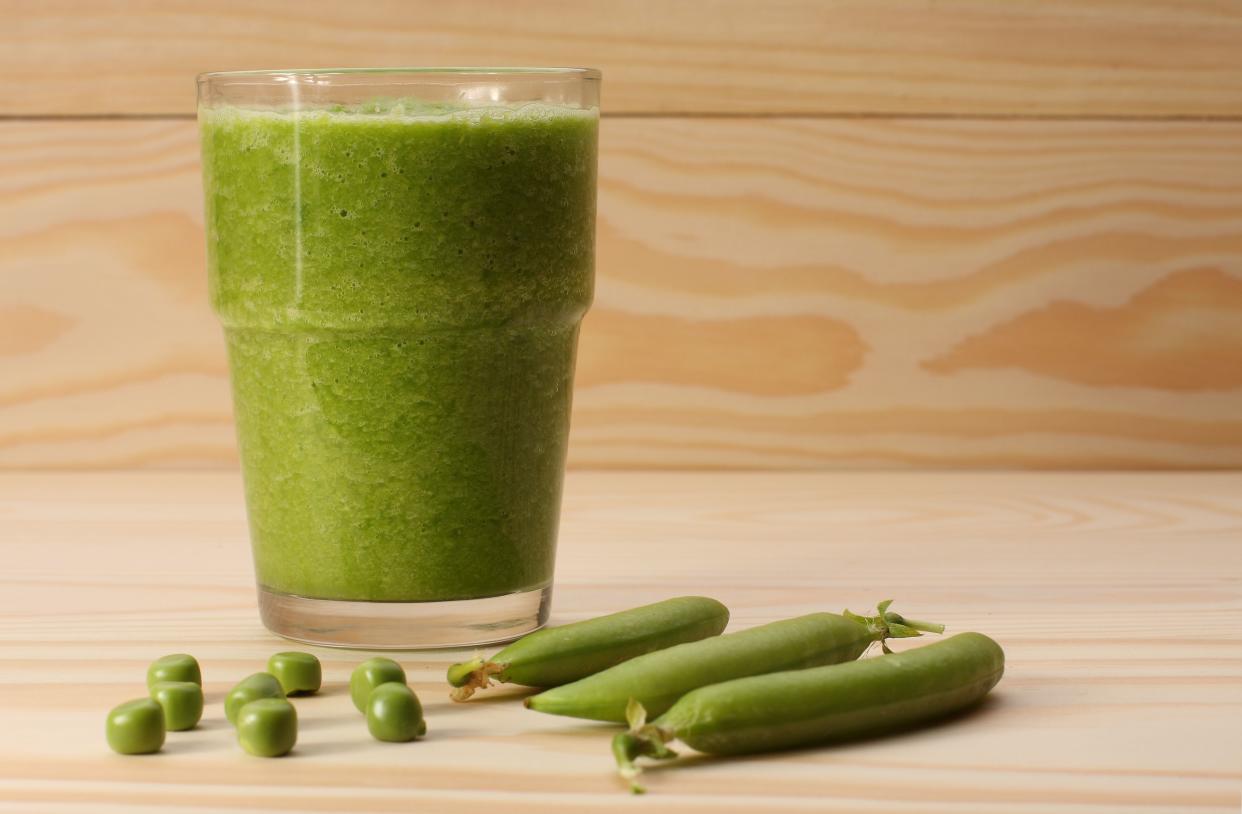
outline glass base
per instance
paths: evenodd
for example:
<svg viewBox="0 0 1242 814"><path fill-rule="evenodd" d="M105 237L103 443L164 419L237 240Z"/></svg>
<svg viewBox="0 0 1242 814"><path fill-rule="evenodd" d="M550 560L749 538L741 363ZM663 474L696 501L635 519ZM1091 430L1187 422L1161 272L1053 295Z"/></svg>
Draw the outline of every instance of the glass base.
<svg viewBox="0 0 1242 814"><path fill-rule="evenodd" d="M317 599L281 593L260 586L258 590L261 620L268 629L283 637L310 644L335 647L377 649L423 649L489 645L511 640L542 627L547 622L550 606L551 586L524 592L478 599L419 602L379 602Z"/></svg>

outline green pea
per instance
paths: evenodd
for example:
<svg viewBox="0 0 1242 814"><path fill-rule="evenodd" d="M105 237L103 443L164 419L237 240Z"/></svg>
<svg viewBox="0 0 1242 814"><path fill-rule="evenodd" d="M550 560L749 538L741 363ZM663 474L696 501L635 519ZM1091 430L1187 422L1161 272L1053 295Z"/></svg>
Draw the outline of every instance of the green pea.
<svg viewBox="0 0 1242 814"><path fill-rule="evenodd" d="M940 632L942 626L907 620L887 612L888 602L884 602L875 617L865 617L849 614L816 613L770 623L735 633L685 643L641 655L583 679L548 690L524 700L525 706L542 712L618 723L626 721L626 703L632 698L640 702L652 716L663 713L683 695L699 687L747 676L856 660L873 643L891 637L918 636L921 630Z"/></svg>
<svg viewBox="0 0 1242 814"><path fill-rule="evenodd" d="M225 711L227 720L232 724L236 724L238 714L242 707L253 701L264 698L284 699L284 693L279 681L269 673L263 672L250 675L233 687L225 697Z"/></svg>
<svg viewBox="0 0 1242 814"><path fill-rule="evenodd" d="M162 681L183 681L202 685L202 676L199 664L193 656L188 654L171 654L160 657L149 666L147 673L147 684L149 689L156 683Z"/></svg>
<svg viewBox="0 0 1242 814"><path fill-rule="evenodd" d="M401 666L391 659L380 657L376 657L363 662L354 669L350 681L350 692L353 703L359 712L366 713L368 699L371 691L381 684L392 682L404 684L406 680L405 672Z"/></svg>
<svg viewBox="0 0 1242 814"><path fill-rule="evenodd" d="M237 717L237 734L239 743L245 751L252 755L263 757L278 757L287 754L295 745L297 738L297 714L292 704L283 698L263 698L246 703L239 711Z"/></svg>
<svg viewBox="0 0 1242 814"><path fill-rule="evenodd" d="M413 740L425 734L426 728L421 705L417 697L405 683L389 682L378 686L369 694L366 711L368 729L376 740L391 742L405 742Z"/></svg>
<svg viewBox="0 0 1242 814"><path fill-rule="evenodd" d="M320 662L315 655L303 652L290 651L273 654L268 660L267 671L278 679L286 695L312 694L320 690L322 679L322 670Z"/></svg>
<svg viewBox="0 0 1242 814"><path fill-rule="evenodd" d="M106 738L109 745L115 752L126 755L147 754L159 751L165 740L165 729L164 714L160 705L149 697L125 702L111 710L106 720Z"/></svg>
<svg viewBox="0 0 1242 814"><path fill-rule="evenodd" d="M683 596L595 618L533 632L496 653L489 661L479 658L450 666L447 680L456 689L450 694L454 700L465 701L477 689L487 688L493 681L539 687L554 687L575 681L645 653L721 634L729 621L729 611L722 603L708 597Z"/></svg>
<svg viewBox="0 0 1242 814"><path fill-rule="evenodd" d="M614 737L613 750L621 774L638 793L636 757L663 759L676 756L665 744L676 738L703 753L725 755L755 753L882 734L940 718L979 702L1002 678L1005 653L995 641L979 633L963 633L926 646L896 654L835 665L752 676L702 687L685 695L649 725L642 704L633 701L627 710L631 730Z"/></svg>
<svg viewBox="0 0 1242 814"><path fill-rule="evenodd" d="M165 727L168 731L181 731L193 729L201 719L204 703L202 688L196 683L185 681L160 681L151 686L150 697L158 703L163 711Z"/></svg>

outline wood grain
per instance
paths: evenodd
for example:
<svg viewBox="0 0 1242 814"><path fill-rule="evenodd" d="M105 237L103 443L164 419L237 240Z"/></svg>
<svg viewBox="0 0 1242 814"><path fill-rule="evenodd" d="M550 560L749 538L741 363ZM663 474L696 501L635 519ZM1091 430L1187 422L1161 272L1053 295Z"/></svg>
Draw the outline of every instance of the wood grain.
<svg viewBox="0 0 1242 814"><path fill-rule="evenodd" d="M1212 267L1175 272L1116 307L1097 307L1061 300L963 341L943 356L923 362L925 369L944 374L972 368L996 369L1014 367L1060 379L1092 385L1155 388L1184 391L1228 391L1242 387L1242 366L1238 350L1242 347L1242 277L1234 277Z"/></svg>
<svg viewBox="0 0 1242 814"><path fill-rule="evenodd" d="M827 466L1227 467L1242 463L1242 125L1225 123L954 122L635 119L605 121L602 138L598 292L582 338L571 461L588 466L822 467ZM227 464L235 460L222 340L206 299L196 132L189 122L10 122L0 125L0 264L0 467L104 467Z"/></svg>
<svg viewBox="0 0 1242 814"><path fill-rule="evenodd" d="M0 536L5 540L0 602L0 812L173 811L477 812L772 811L1027 814L1236 813L1242 784L1242 585L1235 574L1242 527L1241 474L571 473L568 483L553 621L562 623L681 593L709 593L732 607L734 630L818 609L863 608L891 595L903 611L995 636L1007 650L1007 671L991 702L972 716L913 734L839 747L731 761L686 758L676 767L649 772L649 797L632 800L612 778L607 727L527 712L510 689L462 706L447 701L442 670L465 650L399 655L426 707L430 733L426 742L397 746L372 742L343 690L350 670L364 654L321 649L327 682L324 696L296 700L303 728L293 758L268 762L241 755L220 710L224 691L288 644L264 632L257 621L240 485L232 473L0 474ZM171 734L164 755L123 759L105 750L102 720L111 705L142 693L145 664L169 651L192 651L203 662L209 708L200 731Z"/></svg>
<svg viewBox="0 0 1242 814"><path fill-rule="evenodd" d="M838 113L1137 116L1242 116L1242 7L1218 0L943 0L932 4L921 0L698 0L670 3L659 0L554 0L447 3L430 0L266 0L217 0L207 5L186 0L2 0L0 35L0 114L184 113L193 110L193 76L200 71L257 68L400 65L589 64L604 69L606 107L613 112Z"/></svg>

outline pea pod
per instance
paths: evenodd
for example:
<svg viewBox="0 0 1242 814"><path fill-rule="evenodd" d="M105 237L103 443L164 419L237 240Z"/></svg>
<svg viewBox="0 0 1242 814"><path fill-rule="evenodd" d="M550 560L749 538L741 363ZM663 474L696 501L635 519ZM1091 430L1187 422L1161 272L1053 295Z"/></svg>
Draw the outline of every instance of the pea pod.
<svg viewBox="0 0 1242 814"><path fill-rule="evenodd" d="M676 738L702 753L725 755L755 753L885 733L948 715L980 701L999 681L1004 671L1004 653L996 642L980 633L961 633L936 643L897 654L836 665L747 677L702 687L687 694L649 725L642 705L634 700L627 710L631 730L613 738L613 751L620 773L636 793L643 791L636 781L640 769L633 763L640 755L663 760L677 755L665 744Z"/></svg>
<svg viewBox="0 0 1242 814"><path fill-rule="evenodd" d="M889 602L883 602L874 617L817 613L775 622L731 634L678 645L642 655L585 678L525 699L525 706L542 712L619 723L625 722L627 702L636 698L653 716L661 714L687 692L711 684L757 674L812 667L854 660L873 643L891 637L921 636L920 631L942 632L943 626L909 620L887 611Z"/></svg>
<svg viewBox="0 0 1242 814"><path fill-rule="evenodd" d="M538 631L522 638L497 653L489 661L479 658L450 666L447 680L456 689L450 694L454 700L464 701L477 690L489 686L493 681L537 687L554 687L574 681L640 655L671 646L718 635L728 623L729 611L722 603L708 597L683 596L596 618Z"/></svg>

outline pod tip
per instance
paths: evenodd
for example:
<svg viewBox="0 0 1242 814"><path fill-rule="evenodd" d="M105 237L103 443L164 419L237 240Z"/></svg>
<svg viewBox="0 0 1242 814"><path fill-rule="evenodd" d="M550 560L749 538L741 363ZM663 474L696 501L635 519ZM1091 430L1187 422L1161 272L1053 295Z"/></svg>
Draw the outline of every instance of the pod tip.
<svg viewBox="0 0 1242 814"><path fill-rule="evenodd" d="M452 700L460 702L464 701L471 697L476 690L488 688L493 681L492 676L502 672L506 666L487 661L481 656L468 661L455 664L449 667L447 674L448 683L455 688L449 693Z"/></svg>

